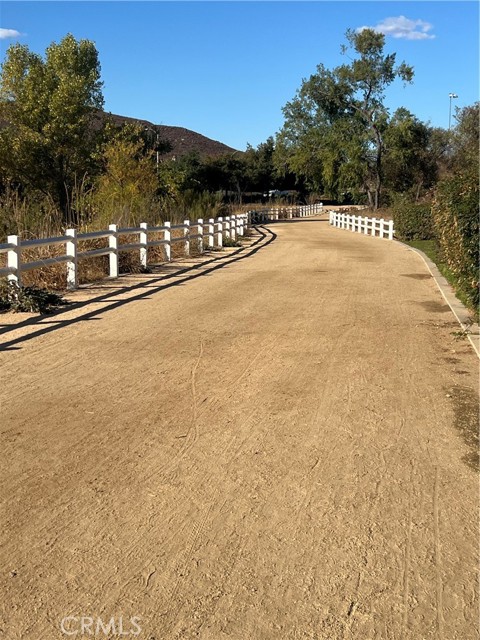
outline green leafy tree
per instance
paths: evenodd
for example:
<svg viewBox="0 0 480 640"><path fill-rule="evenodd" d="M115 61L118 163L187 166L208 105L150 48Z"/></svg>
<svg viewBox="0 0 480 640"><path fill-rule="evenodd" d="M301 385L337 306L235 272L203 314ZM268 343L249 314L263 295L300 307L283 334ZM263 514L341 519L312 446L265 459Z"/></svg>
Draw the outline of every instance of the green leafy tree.
<svg viewBox="0 0 480 640"><path fill-rule="evenodd" d="M480 102L474 104L460 109L456 109L455 117L457 124L453 132L453 138L451 142L453 147L453 167L455 171L464 171L470 169L473 173L478 175L479 159L479 133L480 111Z"/></svg>
<svg viewBox="0 0 480 640"><path fill-rule="evenodd" d="M246 167L246 175L248 183L247 188L251 191L256 191L263 192L276 187L279 179L273 160L275 145L273 137L269 137L265 142L261 143L255 148L247 144L247 149L243 157Z"/></svg>
<svg viewBox="0 0 480 640"><path fill-rule="evenodd" d="M416 203L424 193L434 185L437 175L437 160L435 148L435 139L431 128L419 120L406 109L400 108L394 114L383 135L385 150L384 174L385 186L391 195L400 194L410 197Z"/></svg>
<svg viewBox="0 0 480 640"><path fill-rule="evenodd" d="M53 43L48 47L44 58L32 52L25 45L14 44L7 51L0 75L0 116L9 125L0 131L0 165L4 177L27 188L38 190L51 197L61 211L66 222L74 222L70 208L72 190L76 182L95 170L97 138L93 121L97 112L103 105L98 55L94 44L87 40L77 41L70 33L59 43Z"/></svg>
<svg viewBox="0 0 480 640"><path fill-rule="evenodd" d="M410 83L413 77L413 69L404 62L396 66L396 55L384 53L385 36L370 29L365 29L359 32L348 30L346 34L348 44L341 49L345 55L352 49L355 56L349 64L341 65L329 71L322 63L317 68L317 73L304 81L295 98L284 107L285 123L278 137L280 152L294 171L301 171L311 184L325 189L330 195L337 195L346 190L366 193L371 207L375 209L379 207L383 181L383 159L385 148L383 137L388 121L388 112L384 104L385 91L397 78Z"/></svg>
<svg viewBox="0 0 480 640"><path fill-rule="evenodd" d="M97 181L94 199L97 211L96 220L101 226L113 222L122 225L134 225L143 221L148 222L157 222L159 214L158 196L159 192L159 176L152 158L153 153L145 154L143 141L140 134L140 129L132 126L126 126L110 141L106 144L102 154L104 169ZM165 179L165 186L167 190L171 187L170 183Z"/></svg>

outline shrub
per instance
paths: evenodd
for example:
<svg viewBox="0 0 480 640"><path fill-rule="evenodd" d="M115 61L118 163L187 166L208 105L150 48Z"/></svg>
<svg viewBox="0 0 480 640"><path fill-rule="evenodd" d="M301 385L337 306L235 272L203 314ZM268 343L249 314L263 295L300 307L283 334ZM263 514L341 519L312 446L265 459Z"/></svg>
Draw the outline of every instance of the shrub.
<svg viewBox="0 0 480 640"><path fill-rule="evenodd" d="M425 204L416 204L403 200L396 203L393 208L393 215L396 235L402 240L406 241L415 240L428 240L435 237L435 233L432 214L430 206Z"/></svg>
<svg viewBox="0 0 480 640"><path fill-rule="evenodd" d="M25 287L19 286L14 282L4 281L0 283L0 311L27 312L32 312L47 313L55 310L58 306L68 304L62 297L55 293L36 287Z"/></svg>
<svg viewBox="0 0 480 640"><path fill-rule="evenodd" d="M459 174L441 181L438 185L434 204L432 209L436 235L442 258L455 277L458 287L472 306L479 307L479 192L478 175L469 172L468 174Z"/></svg>
<svg viewBox="0 0 480 640"><path fill-rule="evenodd" d="M235 240L232 238L228 237L224 237L222 241L222 245L224 248L231 247L240 247L243 245L242 244L239 239Z"/></svg>

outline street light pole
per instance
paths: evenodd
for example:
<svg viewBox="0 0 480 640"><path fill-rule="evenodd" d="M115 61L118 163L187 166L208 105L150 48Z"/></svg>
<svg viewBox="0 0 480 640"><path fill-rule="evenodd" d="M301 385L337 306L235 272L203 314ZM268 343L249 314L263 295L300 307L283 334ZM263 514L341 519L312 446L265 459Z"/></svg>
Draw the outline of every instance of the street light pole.
<svg viewBox="0 0 480 640"><path fill-rule="evenodd" d="M448 129L450 132L451 124L451 117L452 103L452 99L454 99L458 98L458 95L455 93L450 92L449 95L450 102L449 103L449 124Z"/></svg>
<svg viewBox="0 0 480 640"><path fill-rule="evenodd" d="M158 174L159 164L159 152L158 148L159 142L159 135L157 130L156 133L156 170Z"/></svg>

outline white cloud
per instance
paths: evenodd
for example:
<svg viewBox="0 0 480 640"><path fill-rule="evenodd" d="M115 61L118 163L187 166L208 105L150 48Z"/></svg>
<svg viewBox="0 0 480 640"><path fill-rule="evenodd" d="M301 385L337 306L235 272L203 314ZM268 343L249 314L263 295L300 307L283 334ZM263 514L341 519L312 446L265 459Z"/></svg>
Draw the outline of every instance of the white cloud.
<svg viewBox="0 0 480 640"><path fill-rule="evenodd" d="M409 19L404 16L386 18L375 26L371 27L364 26L357 29L358 32L368 28L372 29L387 36L412 40L434 39L435 35L429 33L433 27L433 25L422 20L413 20Z"/></svg>
<svg viewBox="0 0 480 640"><path fill-rule="evenodd" d="M16 30L12 29L10 29L0 28L0 39L16 38L22 35L21 33Z"/></svg>

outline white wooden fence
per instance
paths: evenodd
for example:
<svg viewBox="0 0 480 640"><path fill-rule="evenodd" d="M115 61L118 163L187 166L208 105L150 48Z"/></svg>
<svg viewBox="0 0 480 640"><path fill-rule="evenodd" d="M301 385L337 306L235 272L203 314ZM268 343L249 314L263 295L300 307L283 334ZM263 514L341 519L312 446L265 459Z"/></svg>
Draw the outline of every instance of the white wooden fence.
<svg viewBox="0 0 480 640"><path fill-rule="evenodd" d="M190 243L195 240L198 253L203 252L205 248L223 247L223 238L234 240L243 235L248 222L248 214L238 214L209 220L199 219L195 221L186 220L181 224L171 225L170 221L161 226L152 226L142 223L138 227L118 229L116 224L110 224L108 230L96 231L78 234L75 229L67 229L64 236L40 239L23 240L17 235L8 236L7 243L0 244L0 254L7 253L7 266L0 269L0 277L6 277L20 285L23 272L59 263L67 263L67 289L74 289L78 287L79 275L79 259L109 255L109 275L113 278L118 277L119 271L118 255L121 251L138 250L141 266L147 267L148 247L164 246L166 262L171 260L171 247L173 243L183 243L185 255L190 255ZM65 245L65 255L29 262L22 261L22 251L25 249L55 245ZM91 250L80 250L82 241L104 239L108 241L105 247ZM138 236L138 242L123 244L118 242L119 237L127 235ZM171 235L173 230L180 230L179 238ZM158 234L163 235L162 239L158 239ZM157 239L151 239L154 234Z"/></svg>
<svg viewBox="0 0 480 640"><path fill-rule="evenodd" d="M283 219L291 219L295 217L304 217L318 215L324 212L323 204L314 204L312 205L268 208L249 211L249 221L254 223L259 222L264 222L275 221Z"/></svg>
<svg viewBox="0 0 480 640"><path fill-rule="evenodd" d="M367 235L376 236L393 240L394 234L394 224L393 220L388 220L358 216L334 211L329 211L329 220L330 224L336 227L353 231Z"/></svg>

